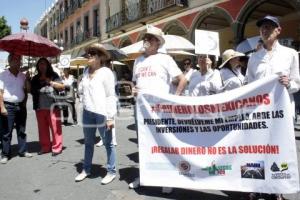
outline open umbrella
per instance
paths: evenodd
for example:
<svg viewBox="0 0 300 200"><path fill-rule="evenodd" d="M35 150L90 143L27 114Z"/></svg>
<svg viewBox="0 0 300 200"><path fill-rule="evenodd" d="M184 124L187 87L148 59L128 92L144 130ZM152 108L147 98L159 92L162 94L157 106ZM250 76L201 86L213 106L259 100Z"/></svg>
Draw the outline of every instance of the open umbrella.
<svg viewBox="0 0 300 200"><path fill-rule="evenodd" d="M181 36L175 35L164 35L165 43L163 46L167 51L170 50L194 50L195 48L194 44L190 42L190 41L185 38Z"/></svg>
<svg viewBox="0 0 300 200"><path fill-rule="evenodd" d="M35 57L52 57L56 56L61 53L61 51L57 45L53 42L42 36L27 32L21 32L23 33L18 33L6 36L0 40L0 49L1 49L8 52L13 53L20 55L23 55Z"/></svg>
<svg viewBox="0 0 300 200"><path fill-rule="evenodd" d="M164 35L165 43L162 47L158 50L159 52L168 53L171 51L177 51L177 53L179 53L178 51L194 50L195 48L195 46L188 40L181 36L173 35ZM128 58L126 59L130 60L134 59L140 55L142 53L143 41L140 41L120 49L128 55Z"/></svg>
<svg viewBox="0 0 300 200"><path fill-rule="evenodd" d="M256 47L260 38L260 36L254 36L256 37L251 37L244 40L240 43L237 45L236 50L237 51L243 53L245 53L253 51Z"/></svg>
<svg viewBox="0 0 300 200"><path fill-rule="evenodd" d="M83 57L77 57L73 59L71 59L70 63L70 67L71 69L75 68L71 66L76 66L77 72L77 77L79 77L79 70L80 68L84 68L87 64L88 59Z"/></svg>
<svg viewBox="0 0 300 200"><path fill-rule="evenodd" d="M106 43L107 44L103 44L104 48L111 54L112 60L121 60L127 58L127 56L125 52L114 46L110 44Z"/></svg>

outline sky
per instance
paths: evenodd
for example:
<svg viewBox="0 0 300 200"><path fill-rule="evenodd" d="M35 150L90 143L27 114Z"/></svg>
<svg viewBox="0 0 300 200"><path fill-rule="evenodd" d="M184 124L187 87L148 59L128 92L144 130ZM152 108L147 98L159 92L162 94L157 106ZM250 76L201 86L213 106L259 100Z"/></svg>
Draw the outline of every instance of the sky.
<svg viewBox="0 0 300 200"><path fill-rule="evenodd" d="M54 0L0 0L0 16L4 16L7 21L7 25L11 27L12 31L12 33L16 33L20 32L20 20L25 17L28 20L29 24L29 32L33 32L35 26L42 15L45 11L47 9L56 1ZM7 54L6 52L0 52L0 68L3 67L3 61L6 60Z"/></svg>

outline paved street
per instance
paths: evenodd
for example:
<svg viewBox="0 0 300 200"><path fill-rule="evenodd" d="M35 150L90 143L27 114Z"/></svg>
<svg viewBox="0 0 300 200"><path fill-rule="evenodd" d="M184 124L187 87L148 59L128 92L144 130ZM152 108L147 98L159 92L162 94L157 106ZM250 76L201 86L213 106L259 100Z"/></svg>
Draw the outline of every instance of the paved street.
<svg viewBox="0 0 300 200"><path fill-rule="evenodd" d="M95 148L92 171L92 176L79 183L74 182L75 177L82 167L81 158L82 160L84 148L83 141L82 128L78 126L74 127L63 127L64 141L64 150L62 154L56 157L52 157L51 154L37 155L39 149L37 127L35 115L31 107L31 102L29 99L28 106L28 113L27 128L29 147L29 151L33 153L34 157L30 159L26 158L20 158L16 156L16 134L13 135L13 148L14 152L13 157L6 165L0 165L0 200L7 200L20 199L29 200L44 199L48 200L55 199L69 199L76 200L95 199L110 200L123 199L128 200L143 199L147 200L164 199L196 199L211 200L238 199L239 194L235 193L216 191L192 191L179 189L175 189L173 193L169 195L165 195L161 194L161 188L151 187L145 187L135 190L128 189L128 183L132 181L138 174L138 159L136 135L134 129L132 110L123 107L117 120L117 136L118 170L119 174L116 180L110 184L105 186L101 185L101 179L105 174L105 167L106 155L103 147L99 147ZM300 193L292 195L286 195L285 197L292 200L300 200ZM300 134L296 133L298 156L300 151Z"/></svg>

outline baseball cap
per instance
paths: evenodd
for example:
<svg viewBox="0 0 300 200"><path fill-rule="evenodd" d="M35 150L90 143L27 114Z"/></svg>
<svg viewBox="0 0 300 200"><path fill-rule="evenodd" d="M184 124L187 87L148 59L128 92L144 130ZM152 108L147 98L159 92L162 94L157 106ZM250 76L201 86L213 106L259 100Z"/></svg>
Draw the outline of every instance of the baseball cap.
<svg viewBox="0 0 300 200"><path fill-rule="evenodd" d="M278 18L270 15L269 15L265 16L265 17L261 19L256 22L257 27L260 27L264 22L268 22L268 21L272 23L277 27L280 27L280 24Z"/></svg>

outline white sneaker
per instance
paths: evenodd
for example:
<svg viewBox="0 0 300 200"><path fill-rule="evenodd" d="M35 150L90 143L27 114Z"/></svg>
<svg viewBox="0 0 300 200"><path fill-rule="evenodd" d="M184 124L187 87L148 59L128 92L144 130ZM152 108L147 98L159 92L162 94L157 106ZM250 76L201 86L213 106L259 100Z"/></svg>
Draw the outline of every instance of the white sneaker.
<svg viewBox="0 0 300 200"><path fill-rule="evenodd" d="M1 156L1 161L0 159L1 164L6 164L8 161L8 157L3 156L2 158Z"/></svg>
<svg viewBox="0 0 300 200"><path fill-rule="evenodd" d="M115 179L116 175L116 174L111 173L107 173L107 175L102 179L101 184L105 185L111 182Z"/></svg>
<svg viewBox="0 0 300 200"><path fill-rule="evenodd" d="M162 193L164 194L168 194L172 193L173 189L172 187L162 187Z"/></svg>
<svg viewBox="0 0 300 200"><path fill-rule="evenodd" d="M97 147L101 147L103 145L103 141L101 139L96 145Z"/></svg>
<svg viewBox="0 0 300 200"><path fill-rule="evenodd" d="M88 176L91 174L87 174L84 170L82 172L75 177L75 182L79 182L83 180Z"/></svg>
<svg viewBox="0 0 300 200"><path fill-rule="evenodd" d="M135 178L135 180L129 184L129 188L132 189L134 189L140 187L140 178L138 177L139 178Z"/></svg>

